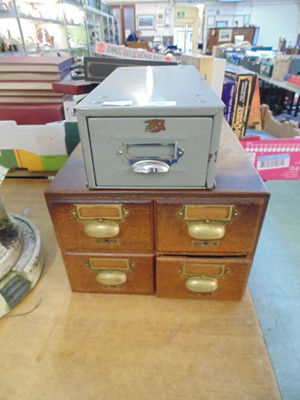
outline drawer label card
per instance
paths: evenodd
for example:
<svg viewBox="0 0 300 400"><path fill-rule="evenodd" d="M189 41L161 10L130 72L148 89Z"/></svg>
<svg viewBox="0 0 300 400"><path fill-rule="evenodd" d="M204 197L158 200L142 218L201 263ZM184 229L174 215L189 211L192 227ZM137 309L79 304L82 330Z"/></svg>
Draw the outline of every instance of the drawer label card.
<svg viewBox="0 0 300 400"><path fill-rule="evenodd" d="M215 241L215 240L213 241L192 241L192 246L197 247L214 248L219 247L220 243L220 241Z"/></svg>
<svg viewBox="0 0 300 400"><path fill-rule="evenodd" d="M103 244L110 245L120 245L120 240L118 239L111 239L108 238L104 239L96 239L95 242L99 244L100 242L103 246Z"/></svg>

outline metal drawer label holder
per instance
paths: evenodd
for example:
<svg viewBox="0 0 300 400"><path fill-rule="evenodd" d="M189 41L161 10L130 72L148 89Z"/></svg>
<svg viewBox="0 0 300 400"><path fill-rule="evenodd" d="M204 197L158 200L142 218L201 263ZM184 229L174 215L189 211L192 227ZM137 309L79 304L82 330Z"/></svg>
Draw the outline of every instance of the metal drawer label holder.
<svg viewBox="0 0 300 400"><path fill-rule="evenodd" d="M129 216L130 212L124 208L122 204L99 204L87 205L77 204L71 211L71 215L77 219L77 221L84 225L84 231L86 235L92 238L109 238L116 237L120 232L120 224Z"/></svg>
<svg viewBox="0 0 300 400"><path fill-rule="evenodd" d="M169 142L167 143L153 142L147 143L123 143L123 147L117 152L118 156L122 158L123 161L127 161L130 165L133 172L147 174L166 173L169 171L171 164L177 163L178 159L184 154L184 150L178 147L178 142Z"/></svg>
<svg viewBox="0 0 300 400"><path fill-rule="evenodd" d="M207 264L187 263L182 265L178 270L182 278L186 279L185 285L188 290L193 293L198 294L209 294L215 292L219 287L218 280L224 278L226 274L230 273L230 269L223 265L216 264L212 265ZM202 268L202 273L198 270Z"/></svg>
<svg viewBox="0 0 300 400"><path fill-rule="evenodd" d="M132 271L133 268L135 268L135 264L128 259L116 258L90 258L85 262L85 266L92 270L97 272L96 277L97 282L107 287L119 287L127 282L127 274Z"/></svg>
<svg viewBox="0 0 300 400"><path fill-rule="evenodd" d="M240 216L240 212L236 210L234 205L183 205L181 209L177 212L177 216L183 219L188 226L188 233L190 237L201 240L217 240L223 238L226 232L226 225L232 222L233 218Z"/></svg>

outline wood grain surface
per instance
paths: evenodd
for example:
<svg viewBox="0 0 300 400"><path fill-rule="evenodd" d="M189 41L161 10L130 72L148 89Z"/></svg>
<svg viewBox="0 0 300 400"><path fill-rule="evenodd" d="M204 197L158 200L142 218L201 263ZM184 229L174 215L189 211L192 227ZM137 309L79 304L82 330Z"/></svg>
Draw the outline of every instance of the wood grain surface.
<svg viewBox="0 0 300 400"><path fill-rule="evenodd" d="M80 400L84 399L119 400L170 400L217 400L253 400L280 399L277 385L251 298L248 289L242 301L192 301L176 299L165 299L149 296L71 293L65 270L44 199L44 191L48 184L48 180L6 179L1 190L2 199L8 211L24 215L36 224L42 235L46 261L44 271L38 284L26 299L4 318L0 319L0 357L1 361L0 390L0 400L54 400Z"/></svg>

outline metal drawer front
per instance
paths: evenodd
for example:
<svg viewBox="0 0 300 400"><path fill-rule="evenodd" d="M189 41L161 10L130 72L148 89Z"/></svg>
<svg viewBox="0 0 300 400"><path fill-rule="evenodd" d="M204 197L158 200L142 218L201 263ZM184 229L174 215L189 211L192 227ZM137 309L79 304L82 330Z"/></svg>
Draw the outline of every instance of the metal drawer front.
<svg viewBox="0 0 300 400"><path fill-rule="evenodd" d="M175 187L205 187L206 180L212 131L212 118L204 117L197 117L168 118L161 119L163 127L156 129L149 129L149 117L123 118L88 118L89 139L91 144L92 162L95 173L95 181L96 187L152 187L160 188ZM153 121L160 120L154 117Z"/></svg>

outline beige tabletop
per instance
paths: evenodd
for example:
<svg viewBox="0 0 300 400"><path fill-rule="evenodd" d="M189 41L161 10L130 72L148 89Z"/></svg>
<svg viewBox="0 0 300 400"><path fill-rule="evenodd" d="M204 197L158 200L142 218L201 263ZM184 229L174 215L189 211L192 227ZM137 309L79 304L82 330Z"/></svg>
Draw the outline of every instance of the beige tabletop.
<svg viewBox="0 0 300 400"><path fill-rule="evenodd" d="M248 289L241 302L225 301L161 299L154 296L90 294L71 292L49 214L44 199L44 192L49 182L45 179L6 179L1 189L1 196L7 211L25 216L35 223L42 235L45 257L45 267L39 282L27 298L12 311L0 320L0 358L1 362L0 385L0 400L83 400L88 399L115 400L209 400L267 400L280 399L278 388L251 297Z"/></svg>

